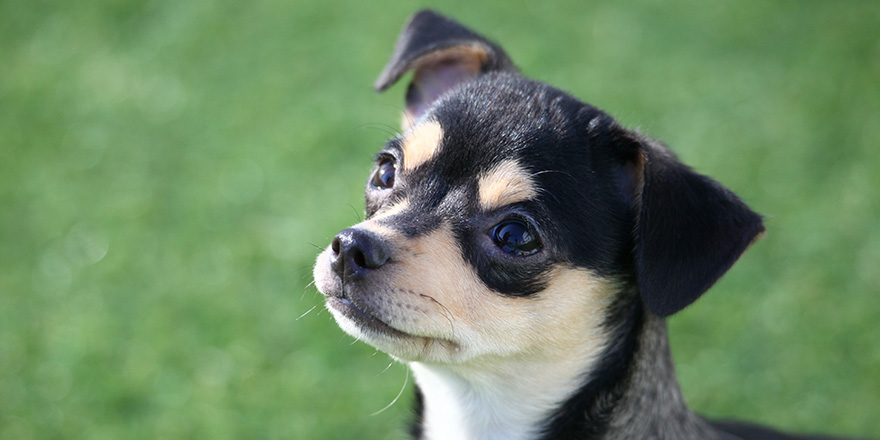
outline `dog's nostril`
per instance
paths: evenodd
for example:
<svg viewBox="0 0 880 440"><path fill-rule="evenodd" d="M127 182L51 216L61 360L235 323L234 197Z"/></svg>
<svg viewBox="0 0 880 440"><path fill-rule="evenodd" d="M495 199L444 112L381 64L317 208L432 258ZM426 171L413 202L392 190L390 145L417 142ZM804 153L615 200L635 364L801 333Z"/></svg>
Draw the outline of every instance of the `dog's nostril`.
<svg viewBox="0 0 880 440"><path fill-rule="evenodd" d="M331 241L331 248L332 254L330 258L334 271L340 276L355 279L365 276L371 271L380 268L389 261L391 254L389 245L385 240L369 232L355 228L351 228L342 231Z"/></svg>
<svg viewBox="0 0 880 440"><path fill-rule="evenodd" d="M353 249L352 254L352 259L354 264L359 267L365 268L369 268L367 261L366 255L364 253L361 249Z"/></svg>

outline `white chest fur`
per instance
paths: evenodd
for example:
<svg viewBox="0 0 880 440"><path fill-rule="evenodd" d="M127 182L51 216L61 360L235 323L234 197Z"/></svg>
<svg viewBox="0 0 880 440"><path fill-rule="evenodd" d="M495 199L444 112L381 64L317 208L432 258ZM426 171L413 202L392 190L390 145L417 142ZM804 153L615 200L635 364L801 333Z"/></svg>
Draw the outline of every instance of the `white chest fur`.
<svg viewBox="0 0 880 440"><path fill-rule="evenodd" d="M411 367L424 398L424 410L423 419L424 437L429 440L459 439L464 440L523 440L537 437L554 410L568 398L583 381L592 364L581 357L577 362L559 362L541 365L505 361L477 369L412 363Z"/></svg>

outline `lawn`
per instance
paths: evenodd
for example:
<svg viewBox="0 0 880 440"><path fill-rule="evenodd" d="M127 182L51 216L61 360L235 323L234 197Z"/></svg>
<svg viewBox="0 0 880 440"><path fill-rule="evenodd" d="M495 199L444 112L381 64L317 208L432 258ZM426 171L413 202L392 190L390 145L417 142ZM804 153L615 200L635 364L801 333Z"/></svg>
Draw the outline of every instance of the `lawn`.
<svg viewBox="0 0 880 440"><path fill-rule="evenodd" d="M0 439L395 439L409 414L410 392L379 415L409 381L404 367L339 331L310 282L313 259L336 232L362 217L362 190L374 151L398 128L404 86L377 96L371 88L405 19L424 2L168 0L32 1L0 1ZM534 2L515 0L493 5L457 0L436 7L501 42L526 74L558 86L671 145L684 161L733 189L766 218L768 233L706 297L670 320L672 343L685 396L698 411L711 416L747 418L788 429L868 436L880 433L880 2L717 1L713 2Z"/></svg>

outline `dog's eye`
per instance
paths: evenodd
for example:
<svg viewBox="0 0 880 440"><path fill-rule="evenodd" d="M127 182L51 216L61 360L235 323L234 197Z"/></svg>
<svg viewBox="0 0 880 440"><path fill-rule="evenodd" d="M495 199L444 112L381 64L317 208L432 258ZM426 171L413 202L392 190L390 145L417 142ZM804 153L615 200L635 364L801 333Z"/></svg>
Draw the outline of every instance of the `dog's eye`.
<svg viewBox="0 0 880 440"><path fill-rule="evenodd" d="M490 234L496 245L504 251L513 255L520 256L525 256L533 254L540 250L541 246L541 242L538 238L526 224L518 220L504 220L490 230Z"/></svg>
<svg viewBox="0 0 880 440"><path fill-rule="evenodd" d="M395 165L393 161L389 159L382 159L379 163L376 171L371 180L371 185L377 188L387 189L393 187L395 179Z"/></svg>

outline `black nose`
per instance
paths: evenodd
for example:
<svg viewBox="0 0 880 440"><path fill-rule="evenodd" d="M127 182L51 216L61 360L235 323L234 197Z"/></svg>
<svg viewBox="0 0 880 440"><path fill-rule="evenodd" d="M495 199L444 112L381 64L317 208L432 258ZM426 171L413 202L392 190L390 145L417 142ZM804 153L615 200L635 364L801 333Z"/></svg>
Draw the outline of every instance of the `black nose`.
<svg viewBox="0 0 880 440"><path fill-rule="evenodd" d="M332 254L331 259L332 268L336 274L345 279L355 279L362 278L371 271L382 267L390 258L389 246L385 241L365 230L351 228L342 231L336 235L331 245Z"/></svg>

